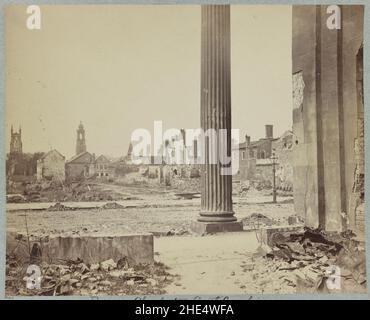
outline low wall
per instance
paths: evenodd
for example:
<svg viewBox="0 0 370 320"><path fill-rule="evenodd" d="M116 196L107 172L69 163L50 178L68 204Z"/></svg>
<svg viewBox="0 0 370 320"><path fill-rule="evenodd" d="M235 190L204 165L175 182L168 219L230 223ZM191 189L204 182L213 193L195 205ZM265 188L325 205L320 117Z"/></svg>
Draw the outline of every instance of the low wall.
<svg viewBox="0 0 370 320"><path fill-rule="evenodd" d="M29 259L29 248L31 248L31 254L41 256L41 259L50 263L62 260L76 260L80 258L86 263L96 263L111 259L117 262L121 258L126 257L129 262L133 264L146 263L154 263L153 234L131 234L119 236L67 236L31 237L29 246L26 235L7 232L6 254L15 254L18 258L26 260ZM41 253L37 253L37 248L41 249Z"/></svg>

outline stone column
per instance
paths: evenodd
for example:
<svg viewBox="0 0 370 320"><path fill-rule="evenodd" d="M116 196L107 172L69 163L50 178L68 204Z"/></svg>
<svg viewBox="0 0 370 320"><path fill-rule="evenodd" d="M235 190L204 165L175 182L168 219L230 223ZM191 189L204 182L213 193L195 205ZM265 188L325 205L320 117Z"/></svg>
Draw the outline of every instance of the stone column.
<svg viewBox="0 0 370 320"><path fill-rule="evenodd" d="M202 164L202 187L201 210L200 215L196 222L192 222L192 229L199 233L205 233L223 231L242 231L242 225L234 216L232 201L232 175L221 175L222 166L219 161L211 163L209 151L214 150L218 156L220 150L231 157L231 97L230 74L230 5L202 5L201 10L201 125L203 130L214 129L227 129L227 138L221 146L218 140L215 141L207 138L204 140L205 164Z"/></svg>

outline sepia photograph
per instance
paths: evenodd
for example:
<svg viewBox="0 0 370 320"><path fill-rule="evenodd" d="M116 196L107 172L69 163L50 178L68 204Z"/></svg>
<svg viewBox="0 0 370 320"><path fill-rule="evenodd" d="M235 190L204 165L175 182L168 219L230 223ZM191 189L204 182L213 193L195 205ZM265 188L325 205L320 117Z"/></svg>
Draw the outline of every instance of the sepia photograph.
<svg viewBox="0 0 370 320"><path fill-rule="evenodd" d="M363 45L364 41L364 5L283 5L209 4L81 5L4 5L4 145L6 214L5 297L96 296L186 296L209 295L216 297L260 295L339 294L367 294L366 263Z"/></svg>

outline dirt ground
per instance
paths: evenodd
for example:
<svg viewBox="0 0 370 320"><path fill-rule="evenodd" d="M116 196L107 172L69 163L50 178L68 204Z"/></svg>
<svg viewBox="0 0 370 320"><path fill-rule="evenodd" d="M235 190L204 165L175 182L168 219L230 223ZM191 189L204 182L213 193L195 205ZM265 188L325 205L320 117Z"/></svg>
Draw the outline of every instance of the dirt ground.
<svg viewBox="0 0 370 320"><path fill-rule="evenodd" d="M121 276L115 278L107 273L88 270L87 274L73 266L51 266L55 271L66 270L71 276L62 275L55 281L54 273L49 278L55 294L110 295L125 294L221 294L295 293L300 291L301 283L306 281L302 289L315 287L317 280L322 280L330 261L335 262L335 256L327 252L331 247L324 243L319 243L319 251L311 251L311 257L306 254L310 252L306 242L317 244L309 239L296 243L288 242L277 247L269 259L265 258L270 251L262 245L256 232L250 229L266 226L287 226L290 218L294 217L293 198L288 196L278 198L278 203L271 203L272 195L268 192L254 190L242 195L233 194L234 208L237 218L243 222L244 229L250 231L202 236L191 234L190 223L197 218L200 208L199 194L182 194L178 191L162 187L144 186L124 186L101 184L98 189L120 195L121 200L111 201L85 201L57 203L53 202L7 203L7 230L34 235L119 235L133 233L153 233L157 269L147 269L145 275L139 270L129 269L113 271ZM356 261L349 261L347 256L341 258L347 267L347 278L351 281L349 291L361 293L364 289L362 252ZM18 272L9 261L8 281L15 281ZM349 272L351 263L359 267L356 278ZM164 274L167 282L160 284ZM28 294L22 290L13 294ZM307 278L312 282L307 285ZM44 266L49 271L50 266ZM67 281L61 280L68 277Z"/></svg>
<svg viewBox="0 0 370 320"><path fill-rule="evenodd" d="M238 232L232 234L228 233L201 237L181 237L172 238L170 242L167 238L158 238L155 243L156 259L170 267L171 271L182 276L178 280L169 284L166 288L167 294L188 294L192 295L207 294L232 295L275 293L296 293L296 287L283 279L284 271L278 276L271 277L268 271L269 262L263 262L258 254L259 243L254 232ZM181 256L177 253L181 247Z"/></svg>
<svg viewBox="0 0 370 320"><path fill-rule="evenodd" d="M357 247L348 239L332 242L324 236L306 230L298 241L288 242L283 241L276 247L270 248L261 244L255 232L251 231L210 235L203 237L188 237L182 236L170 238L166 237L158 238L155 242L156 260L168 266L170 271L181 276L166 286L166 293L171 294L184 294L197 295L201 294L220 295L280 294L311 293L366 293L366 279L365 256L364 250ZM334 266L337 273L332 273Z"/></svg>
<svg viewBox="0 0 370 320"><path fill-rule="evenodd" d="M184 199L176 191L163 188L151 188L147 187L104 185L106 189L110 187L117 193L123 193L128 200L114 201L121 207L117 209L101 209L108 202L66 202L62 204L74 210L52 211L47 209L55 204L55 202L43 203L7 203L7 231L24 232L26 228L26 221L30 233L35 235L42 234L109 234L113 235L131 233L152 232L156 235L184 234L189 232L189 228L191 221L195 220L200 210L200 198ZM257 212L274 219L277 223L286 224L287 217L294 215L292 197L281 197L276 204L271 203L272 196L258 192L243 197L233 196L234 208L237 218L241 220Z"/></svg>

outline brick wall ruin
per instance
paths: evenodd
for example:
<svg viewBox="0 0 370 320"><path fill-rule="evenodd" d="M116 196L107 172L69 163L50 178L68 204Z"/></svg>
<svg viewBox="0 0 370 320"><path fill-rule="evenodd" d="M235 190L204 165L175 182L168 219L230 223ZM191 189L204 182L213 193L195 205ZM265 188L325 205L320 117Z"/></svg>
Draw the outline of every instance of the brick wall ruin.
<svg viewBox="0 0 370 320"><path fill-rule="evenodd" d="M363 106L359 106L358 77L358 65L362 66L362 60L357 63L357 56L363 42L363 6L359 5L341 6L341 29L329 29L326 25L328 15L326 11L327 6L293 6L293 98L294 102L293 117L293 130L294 138L293 161L294 199L296 212L304 218L308 227L319 227L328 231L343 231L349 228L355 230L361 225L361 196L363 173L361 166L364 157L361 139L361 122L363 118Z"/></svg>

